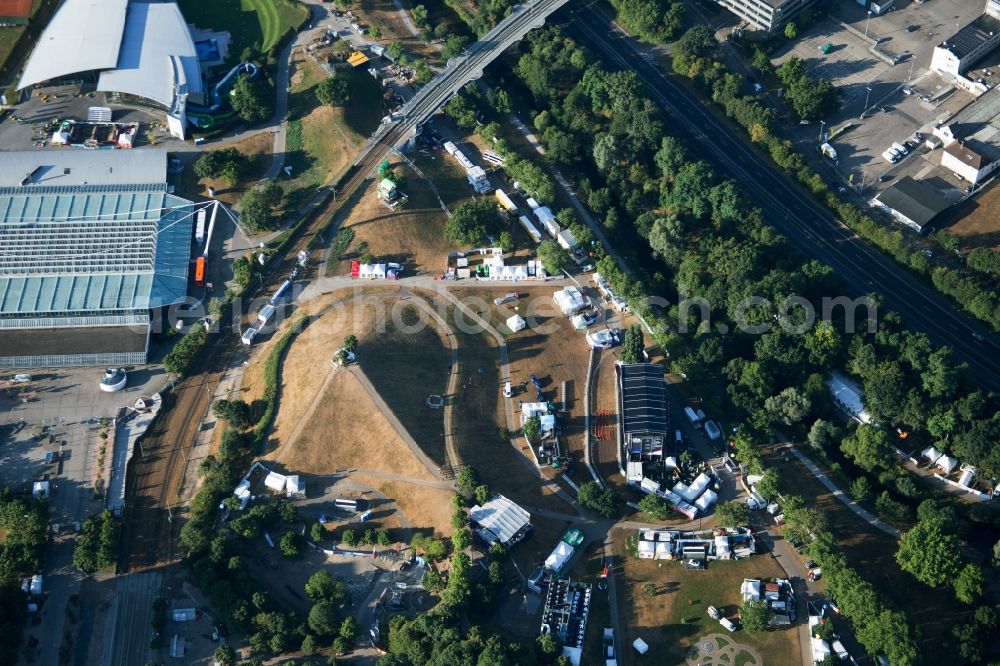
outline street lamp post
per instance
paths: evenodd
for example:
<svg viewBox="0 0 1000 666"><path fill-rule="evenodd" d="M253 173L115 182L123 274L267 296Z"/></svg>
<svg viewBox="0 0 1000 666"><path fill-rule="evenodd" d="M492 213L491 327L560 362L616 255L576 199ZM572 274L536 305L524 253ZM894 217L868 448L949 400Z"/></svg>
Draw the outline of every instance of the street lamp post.
<svg viewBox="0 0 1000 666"><path fill-rule="evenodd" d="M825 121L820 120L820 123L819 140L821 144L824 140L824 134L823 130L825 126Z"/></svg>
<svg viewBox="0 0 1000 666"><path fill-rule="evenodd" d="M864 119L868 106L869 99L871 91L872 90L870 86L866 86L866 98L863 110L860 117L862 119Z"/></svg>
<svg viewBox="0 0 1000 666"><path fill-rule="evenodd" d="M868 31L870 20L871 17L873 12L870 9L867 13L866 25L865 34L865 39L867 39Z"/></svg>

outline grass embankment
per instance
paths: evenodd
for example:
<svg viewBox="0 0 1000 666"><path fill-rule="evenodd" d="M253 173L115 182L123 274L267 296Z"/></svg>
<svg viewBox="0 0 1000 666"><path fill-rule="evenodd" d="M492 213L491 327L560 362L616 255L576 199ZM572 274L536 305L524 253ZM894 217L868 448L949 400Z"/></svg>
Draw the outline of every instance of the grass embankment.
<svg viewBox="0 0 1000 666"><path fill-rule="evenodd" d="M288 128L286 138L286 166L291 167L291 176L280 181L288 196L286 205L293 208L305 201L317 188L332 184L335 178L345 170L368 136L377 127L381 117L377 111L381 103L381 90L377 82L365 72L352 70L337 72L337 76L347 80L350 88L350 101L343 107L332 107L319 104L313 88L327 77L326 72L310 59L302 57L295 62L296 69L292 79L289 99Z"/></svg>

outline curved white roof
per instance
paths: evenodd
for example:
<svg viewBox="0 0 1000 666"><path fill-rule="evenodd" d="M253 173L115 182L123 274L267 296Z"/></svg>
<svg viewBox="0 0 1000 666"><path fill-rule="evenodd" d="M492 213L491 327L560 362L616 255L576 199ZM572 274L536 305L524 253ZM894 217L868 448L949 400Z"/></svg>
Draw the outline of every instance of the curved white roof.
<svg viewBox="0 0 1000 666"><path fill-rule="evenodd" d="M125 22L128 0L65 0L44 30L29 59L19 82L18 89L79 72L113 68L117 65Z"/></svg>
<svg viewBox="0 0 1000 666"><path fill-rule="evenodd" d="M179 92L202 93L201 77L196 51L187 25L176 3L130 3L119 56L113 69L101 73L97 89L101 91L126 93L157 101L167 107L172 105L174 98L174 86L187 84L185 89Z"/></svg>

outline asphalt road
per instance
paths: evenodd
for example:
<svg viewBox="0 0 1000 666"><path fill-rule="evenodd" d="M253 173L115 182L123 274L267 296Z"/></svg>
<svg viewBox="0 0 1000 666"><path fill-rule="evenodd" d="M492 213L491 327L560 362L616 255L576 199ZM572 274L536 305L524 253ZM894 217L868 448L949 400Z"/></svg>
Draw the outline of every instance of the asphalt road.
<svg viewBox="0 0 1000 666"><path fill-rule="evenodd" d="M692 138L688 146L697 156L705 158L739 183L755 204L763 211L765 220L786 235L796 250L829 264L847 284L852 298L875 292L883 297L885 306L902 314L910 327L927 334L934 343L952 346L958 359L968 362L973 379L988 389L1000 390L1000 341L997 336L957 310L951 301L924 284L893 260L858 237L776 168L759 156L706 108L700 100L654 64L644 59L642 46L629 37L592 2L578 3L560 15L572 17L567 31L587 47L612 70L632 69L646 85L649 96L666 113L668 125Z"/></svg>

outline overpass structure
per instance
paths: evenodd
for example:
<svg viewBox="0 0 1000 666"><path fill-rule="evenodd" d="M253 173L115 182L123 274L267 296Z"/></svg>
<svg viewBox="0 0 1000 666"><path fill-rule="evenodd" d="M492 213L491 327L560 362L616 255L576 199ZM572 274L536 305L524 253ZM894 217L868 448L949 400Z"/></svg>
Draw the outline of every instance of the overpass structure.
<svg viewBox="0 0 1000 666"><path fill-rule="evenodd" d="M410 140L421 126L455 94L470 82L481 78L486 67L505 50L522 39L529 31L543 26L548 17L570 0L527 0L515 7L512 13L505 18L461 55L450 60L445 68L417 92L401 110L385 118L379 128L368 140L367 144L355 160L355 165L363 163L371 151L396 148Z"/></svg>

